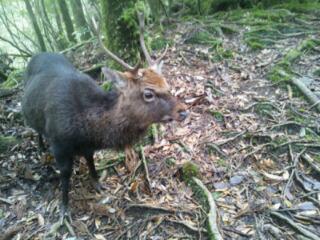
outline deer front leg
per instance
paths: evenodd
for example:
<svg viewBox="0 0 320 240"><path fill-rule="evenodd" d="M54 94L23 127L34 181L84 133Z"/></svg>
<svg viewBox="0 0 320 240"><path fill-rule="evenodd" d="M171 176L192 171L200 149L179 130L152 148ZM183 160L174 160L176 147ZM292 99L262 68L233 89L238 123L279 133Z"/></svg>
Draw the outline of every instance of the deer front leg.
<svg viewBox="0 0 320 240"><path fill-rule="evenodd" d="M93 186L97 192L101 192L102 190L106 190L106 186L105 186L99 182L99 177L97 172L96 171L94 163L94 159L93 157L94 153L92 152L85 154L85 158L87 163L88 169L89 167L89 172L91 180Z"/></svg>

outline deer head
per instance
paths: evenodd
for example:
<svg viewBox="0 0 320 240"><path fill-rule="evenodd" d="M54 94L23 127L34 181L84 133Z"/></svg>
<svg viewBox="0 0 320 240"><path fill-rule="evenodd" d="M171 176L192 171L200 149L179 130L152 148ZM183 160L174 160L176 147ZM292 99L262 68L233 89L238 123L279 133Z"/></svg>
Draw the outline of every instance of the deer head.
<svg viewBox="0 0 320 240"><path fill-rule="evenodd" d="M143 35L144 31L144 15L140 12L138 15L140 30L140 44L146 60L148 64L148 68L141 68L139 63L134 67L131 66L118 57L105 47L100 36L99 38L100 44L107 55L126 69L126 71L122 72L116 71L103 66L102 71L104 76L113 83L117 90L120 94L121 98L122 111L124 111L131 115L134 119L138 119L144 126L159 122L168 122L174 120L183 121L187 116L186 106L170 93L170 89L166 80L162 74L163 58L167 52L168 46L162 55L157 59L153 61L146 48Z"/></svg>

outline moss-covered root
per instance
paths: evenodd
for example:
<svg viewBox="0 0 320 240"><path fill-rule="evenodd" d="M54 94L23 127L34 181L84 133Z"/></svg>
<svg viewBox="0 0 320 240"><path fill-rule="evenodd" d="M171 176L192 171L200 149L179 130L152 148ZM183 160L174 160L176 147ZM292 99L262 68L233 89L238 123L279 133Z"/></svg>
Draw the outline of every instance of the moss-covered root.
<svg viewBox="0 0 320 240"><path fill-rule="evenodd" d="M203 193L203 194L206 198L209 206L208 219L209 226L210 238L212 240L223 240L222 236L219 231L217 223L217 207L214 200L212 195L210 192L202 182L202 181L195 177L192 178L192 179L194 183L198 186Z"/></svg>

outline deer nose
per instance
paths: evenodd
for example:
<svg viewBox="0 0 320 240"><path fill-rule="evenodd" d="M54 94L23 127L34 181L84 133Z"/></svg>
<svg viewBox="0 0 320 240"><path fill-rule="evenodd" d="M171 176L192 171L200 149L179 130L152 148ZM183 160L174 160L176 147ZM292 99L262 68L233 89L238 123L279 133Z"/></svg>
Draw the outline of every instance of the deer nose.
<svg viewBox="0 0 320 240"><path fill-rule="evenodd" d="M179 121L182 121L186 119L188 115L189 115L187 111L181 110L183 111L179 111Z"/></svg>

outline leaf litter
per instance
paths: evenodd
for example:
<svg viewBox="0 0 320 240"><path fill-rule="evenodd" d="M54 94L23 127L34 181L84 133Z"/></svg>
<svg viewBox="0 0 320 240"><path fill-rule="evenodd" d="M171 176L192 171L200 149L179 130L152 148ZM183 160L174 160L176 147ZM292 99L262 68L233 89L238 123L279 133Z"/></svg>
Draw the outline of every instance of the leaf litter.
<svg viewBox="0 0 320 240"><path fill-rule="evenodd" d="M245 40L252 27L245 28L232 35L218 35L222 43L220 51L212 51L209 41L191 42L192 34L201 32L195 24L178 23L176 28L167 33L175 42L166 55L164 73L172 87L173 94L182 98L189 107L190 115L183 123L172 123L157 127L159 136L156 142L144 144L143 150L149 174L148 183L142 165L128 173L124 163L124 154L105 150L95 154L96 164L103 182L108 189L100 193L95 192L89 182L89 177L83 159L78 159L72 178L70 194L70 209L73 220L70 225L55 229L59 213L59 181L53 158L48 154L40 156L38 152L35 133L24 125L20 112L21 90L15 95L1 99L1 135L16 137L19 141L6 152L1 153L0 168L0 227L3 239L56 239L209 239L210 235L207 230L206 211L190 186L183 181L180 171L186 162L192 161L199 167L201 180L212 194L217 206L218 225L225 239L315 239L320 235L320 221L319 217L320 187L319 171L320 163L320 116L309 104L286 83L275 83L268 80L267 75L280 59L284 52L294 48L304 39L304 35L296 37L282 36L276 44L253 52ZM319 51L314 51L295 63L294 69L298 74L313 78L310 88L315 92L320 90L319 79L310 73L319 65L314 59L320 59ZM231 58L220 58L225 48L233 52ZM235 26L242 22L230 19L227 13L224 21ZM254 13L248 13L242 21L246 21ZM319 38L319 31L312 35Z"/></svg>

